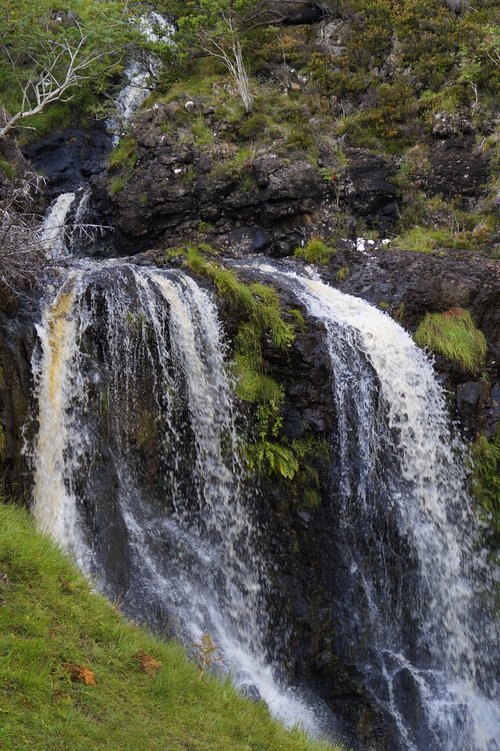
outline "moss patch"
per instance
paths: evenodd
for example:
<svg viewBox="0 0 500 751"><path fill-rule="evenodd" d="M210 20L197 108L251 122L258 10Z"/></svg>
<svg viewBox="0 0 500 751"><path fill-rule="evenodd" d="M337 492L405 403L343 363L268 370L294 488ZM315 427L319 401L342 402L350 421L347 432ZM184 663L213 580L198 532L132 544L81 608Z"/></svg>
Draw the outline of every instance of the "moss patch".
<svg viewBox="0 0 500 751"><path fill-rule="evenodd" d="M471 316L466 310L459 308L453 308L443 314L427 314L417 329L414 338L418 346L425 347L443 355L457 364L465 370L475 373L479 371L485 361L487 346L485 338L481 331L476 328Z"/></svg>

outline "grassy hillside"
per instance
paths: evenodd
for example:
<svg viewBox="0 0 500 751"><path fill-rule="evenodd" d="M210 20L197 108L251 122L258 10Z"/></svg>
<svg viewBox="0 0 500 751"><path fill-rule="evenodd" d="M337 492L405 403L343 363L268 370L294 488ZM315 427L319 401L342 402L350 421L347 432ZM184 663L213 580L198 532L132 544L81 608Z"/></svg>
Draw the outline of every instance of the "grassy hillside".
<svg viewBox="0 0 500 751"><path fill-rule="evenodd" d="M165 643L125 620L105 599L92 593L88 584L51 542L35 531L27 512L12 506L0 505L0 748L12 751L74 751L96 749L115 751L216 751L326 751L326 745L309 742L300 732L288 732L272 720L263 703L255 704L241 698L230 685L209 677L200 679L196 665L188 661L182 648L174 643Z"/></svg>

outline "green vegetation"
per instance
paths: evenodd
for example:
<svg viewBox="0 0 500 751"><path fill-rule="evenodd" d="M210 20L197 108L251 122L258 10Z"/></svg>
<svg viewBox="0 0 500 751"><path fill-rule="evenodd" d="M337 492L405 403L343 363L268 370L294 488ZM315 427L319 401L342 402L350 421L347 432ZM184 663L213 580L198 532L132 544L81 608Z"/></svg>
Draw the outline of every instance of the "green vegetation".
<svg viewBox="0 0 500 751"><path fill-rule="evenodd" d="M297 247L294 252L295 256L304 258L305 261L309 263L316 263L322 265L328 265L331 259L331 256L336 252L335 248L328 245L318 238L313 238L303 247Z"/></svg>
<svg viewBox="0 0 500 751"><path fill-rule="evenodd" d="M132 170L137 162L137 155L136 151L137 143L131 136L126 136L120 140L120 141L116 147L111 153L108 159L108 167L111 172L123 169Z"/></svg>
<svg viewBox="0 0 500 751"><path fill-rule="evenodd" d="M476 374L483 365L486 357L487 347L486 341L481 331L477 329L468 311L460 308L453 308L446 312L438 314L426 314L423 320L418 327L414 337L418 346L428 348L448 358L465 370Z"/></svg>
<svg viewBox="0 0 500 751"><path fill-rule="evenodd" d="M64 6L64 10L56 11L51 0L3 0L0 21L0 34L4 52L0 53L0 99L11 116L27 105L23 102L23 89L29 82L38 80L43 70L49 68L57 80L63 80L69 61L69 54L61 54L54 66L54 61L65 45L74 51L80 40L84 40L77 62L87 58L92 62L81 71L83 79L78 80L61 98L48 104L41 113L22 121L32 130L20 130L23 140L63 126L83 122L86 117L104 112L109 106L109 100L104 96L112 87L116 75L121 72L123 49L140 39L130 22L129 4L121 0L111 0L105 4L89 0L69 0ZM34 90L29 90L31 105L35 101Z"/></svg>
<svg viewBox="0 0 500 751"><path fill-rule="evenodd" d="M328 747L307 740L301 732L287 732L271 718L263 702L253 703L240 697L230 685L204 672L188 659L180 646L154 637L139 627L126 623L120 614L101 596L91 593L90 586L48 539L35 532L28 514L17 507L0 505L0 713L0 745L11 751L85 751L91 750L128 751L163 749L175 751L319 751Z"/></svg>
<svg viewBox="0 0 500 751"><path fill-rule="evenodd" d="M350 271L350 267L348 266L343 266L337 270L336 275L336 279L339 281L344 281L347 277Z"/></svg>
<svg viewBox="0 0 500 751"><path fill-rule="evenodd" d="M491 538L491 548L498 553L500 546L500 426L494 438L490 441L483 434L478 437L472 447L472 463L473 467L472 484L474 497L480 511L480 515L487 525Z"/></svg>
<svg viewBox="0 0 500 751"><path fill-rule="evenodd" d="M128 176L120 176L111 181L109 188L109 193L113 196L120 192L124 188L128 181Z"/></svg>
<svg viewBox="0 0 500 751"><path fill-rule="evenodd" d="M0 169L4 174L7 178L12 179L16 176L16 168L7 161L0 157Z"/></svg>

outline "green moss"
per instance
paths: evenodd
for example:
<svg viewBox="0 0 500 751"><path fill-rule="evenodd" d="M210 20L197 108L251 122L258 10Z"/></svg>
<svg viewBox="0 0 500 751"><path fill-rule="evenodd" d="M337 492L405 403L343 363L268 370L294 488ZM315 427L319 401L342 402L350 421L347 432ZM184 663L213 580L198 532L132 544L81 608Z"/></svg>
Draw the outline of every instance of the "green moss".
<svg viewBox="0 0 500 751"><path fill-rule="evenodd" d="M0 745L11 751L87 751L91 749L112 749L116 751L135 751L142 749L209 751L327 751L327 746L309 740L299 731L287 731L271 718L263 702L251 702L239 696L229 682L221 680L206 672L200 680L200 671L178 644L161 640L135 625L126 622L115 607L91 591L91 586L75 569L71 562L47 539L34 530L32 521L26 512L13 506L0 505L0 636L2 646L0 661ZM70 665L85 667L95 675L96 686L70 680ZM160 662L156 675L146 675L137 657L141 652Z"/></svg>
<svg viewBox="0 0 500 751"><path fill-rule="evenodd" d="M316 263L322 265L328 265L332 255L336 252L335 248L328 245L318 238L314 238L307 243L304 247L297 247L294 251L295 256L304 258L307 263Z"/></svg>
<svg viewBox="0 0 500 751"><path fill-rule="evenodd" d="M481 331L477 329L470 315L466 310L459 308L454 308L444 313L438 314L427 314L418 327L414 337L416 344L421 347L426 347L448 358L467 371L477 373L484 364L487 350L487 346L485 338Z"/></svg>
<svg viewBox="0 0 500 751"><path fill-rule="evenodd" d="M139 202L142 207L146 207L147 206L149 202L149 198L148 194L144 193L142 194L141 194L139 198Z"/></svg>
<svg viewBox="0 0 500 751"><path fill-rule="evenodd" d="M495 438L489 441L484 435L480 435L473 445L471 454L473 470L472 481L473 494L481 516L487 525L492 538L491 542L494 548L498 552L500 545L500 427L498 427Z"/></svg>

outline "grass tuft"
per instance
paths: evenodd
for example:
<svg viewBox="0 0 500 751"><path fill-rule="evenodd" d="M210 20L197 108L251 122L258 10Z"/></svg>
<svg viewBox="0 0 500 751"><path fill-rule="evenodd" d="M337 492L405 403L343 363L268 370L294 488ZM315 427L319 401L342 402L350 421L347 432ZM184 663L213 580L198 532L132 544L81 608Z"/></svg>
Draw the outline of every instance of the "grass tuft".
<svg viewBox="0 0 500 751"><path fill-rule="evenodd" d="M481 331L477 329L469 312L461 308L453 308L446 312L439 314L427 314L418 327L414 337L416 344L421 347L426 347L448 358L467 371L477 373L484 364L487 350L487 346L485 338Z"/></svg>
<svg viewBox="0 0 500 751"><path fill-rule="evenodd" d="M332 255L336 252L335 248L328 245L318 238L316 238L309 241L305 247L297 247L294 252L295 256L304 258L307 263L316 263L322 265L328 265Z"/></svg>

